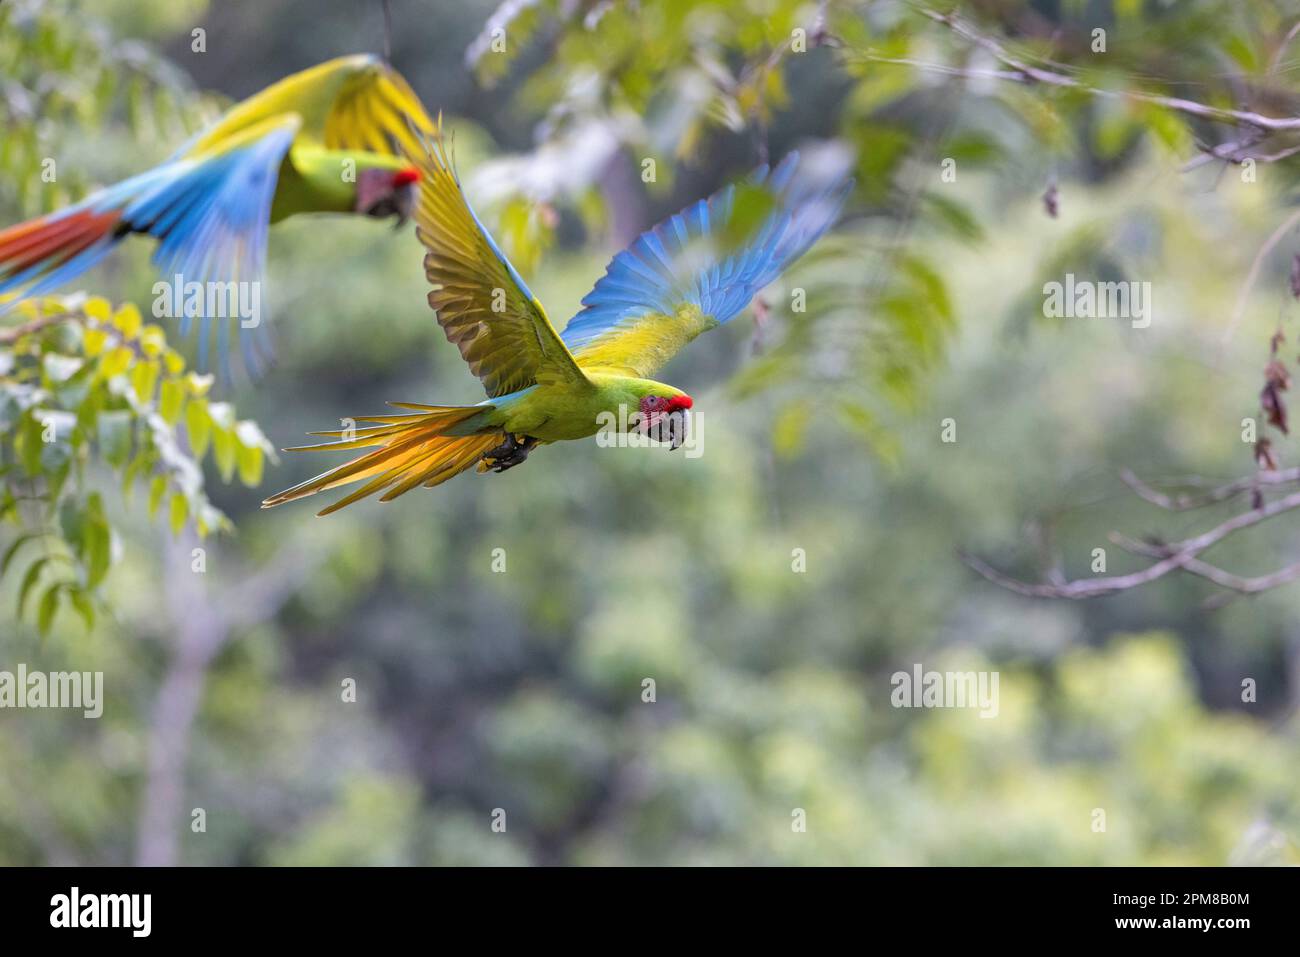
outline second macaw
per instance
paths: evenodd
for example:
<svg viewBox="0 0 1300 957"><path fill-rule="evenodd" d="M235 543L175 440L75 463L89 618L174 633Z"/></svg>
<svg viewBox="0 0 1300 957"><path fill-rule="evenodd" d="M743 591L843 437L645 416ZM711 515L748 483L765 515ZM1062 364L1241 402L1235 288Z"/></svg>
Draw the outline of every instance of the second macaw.
<svg viewBox="0 0 1300 957"><path fill-rule="evenodd" d="M418 171L406 157L424 154L416 131L432 132L432 121L405 80L374 55L355 55L331 60L281 80L232 108L160 166L94 193L75 205L0 231L0 294L41 295L69 281L97 263L130 234L148 235L159 243L153 259L166 282L201 283L258 282L264 269L267 226L295 214L332 212L407 219L413 209ZM255 376L268 357L269 340L263 335L241 335L245 365ZM199 363L205 365L213 316L200 313ZM229 377L229 322L223 322L218 339L223 371ZM178 317L184 335L196 315ZM241 331L262 328L241 322Z"/></svg>
<svg viewBox="0 0 1300 957"><path fill-rule="evenodd" d="M440 323L490 397L477 405L453 407L391 403L406 413L363 418L366 428L315 433L339 440L289 451L375 449L263 502L269 507L358 481L364 485L320 511L322 516L380 491L385 503L417 486L434 487L470 467L501 472L522 463L536 445L589 437L613 423L663 439L673 449L683 442L693 399L679 388L648 378L696 336L735 317L834 222L852 183L842 177L818 184L799 174L797 154L791 154L773 170L760 169L753 179L770 197L772 207L756 226L744 231L734 214L734 187L730 186L648 230L614 258L561 335L555 331L541 305L470 208L439 132L421 167L417 233L426 248L425 271L434 288L427 298Z"/></svg>

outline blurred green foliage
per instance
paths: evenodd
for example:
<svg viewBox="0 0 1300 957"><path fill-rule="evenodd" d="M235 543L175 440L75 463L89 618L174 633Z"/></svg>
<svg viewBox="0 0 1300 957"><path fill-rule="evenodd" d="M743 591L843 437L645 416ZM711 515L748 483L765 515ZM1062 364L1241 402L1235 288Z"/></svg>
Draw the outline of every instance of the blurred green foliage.
<svg viewBox="0 0 1300 957"><path fill-rule="evenodd" d="M233 405L208 400L213 378L186 371L185 359L167 344L163 328L145 321L132 303L115 309L103 298L48 297L21 301L10 312L20 320L12 344L0 349L0 526L12 530L0 564L0 576L23 573L17 592L17 618L32 607L41 634L48 634L62 600L82 616L87 631L93 630L98 589L121 550L95 472L104 468L118 479L121 499L128 502L138 485L146 488L150 518L161 512L172 533L178 535L191 519L200 536L231 528L228 518L207 500L201 466L208 449L224 482L236 475L249 487L260 484L265 457L274 451L255 423L236 420Z"/></svg>
<svg viewBox="0 0 1300 957"><path fill-rule="evenodd" d="M1251 467L1239 421L1256 413L1259 370L1274 323L1291 318L1285 247L1265 262L1235 339L1221 336L1257 247L1285 216L1295 165L1262 165L1257 182L1214 164L1180 173L1198 141L1217 142L1231 131L1157 109L882 61L885 57L978 72L998 64L904 3L827 3L825 29L839 44L813 42L818 5L769 0L508 5L506 53L464 58L494 12L489 2L431 8L395 1L394 62L457 131L458 161L475 200L558 323L572 312L619 244L669 212L791 148L827 148L853 162L858 186L843 225L770 292L760 329L743 320L698 341L663 376L696 395L705 453L696 459L577 443L541 450L522 468L314 520L308 507L258 511L262 495L311 475L321 464L287 455L255 489L214 483L205 492L240 532L206 539L206 572L191 572L191 538L177 545L103 463L85 470L122 552L103 584L111 611L88 640L74 616L58 615L43 641L34 622L0 615L0 666L105 671L104 718L90 722L71 712L0 712L0 862L105 863L139 859L179 686L198 682L172 833L178 861L195 864L838 863L871 864L1297 863L1296 589L1205 611L1206 583L1184 578L1084 605L1024 601L974 578L955 557L960 545L1024 568L1036 557L1008 546L1026 523L1049 518L1070 575L1083 575L1110 528L1173 536L1187 528L1129 496L1113 473L1234 475ZM336 220L277 225L268 272L282 363L266 381L233 397L278 446L389 401L478 401L477 386L428 313L419 245L364 222ZM970 3L969 16L1017 56L1043 55L1089 83L1254 107L1289 103L1299 51L1282 48L1285 5L1200 1L1169 5ZM326 56L379 46L379 15L353 4L274 0L137 24L197 86L239 96ZM171 150L117 103L96 105L99 128L46 124L91 183L124 177ZM1042 284L1065 273L1153 283L1157 315L1151 327L1042 316ZM925 668L998 671L999 716L890 707L891 674ZM1215 560L1253 574L1295 559L1288 526L1224 543ZM153 277L141 245L84 283L117 301L144 301ZM0 192L6 223L55 200ZM230 617L275 583L276 607L248 622ZM807 52L773 57L798 25L808 29ZM0 581L0 608L16 607L14 573ZM1104 59L1089 49L1095 25L1109 31ZM1041 194L1059 185L1059 217L1046 215ZM191 51L191 25L207 28L207 52ZM6 166L1 191L32 170ZM657 182L641 181L643 159L656 159ZM180 115L205 107L182 91ZM25 79L64 72L47 61Z"/></svg>

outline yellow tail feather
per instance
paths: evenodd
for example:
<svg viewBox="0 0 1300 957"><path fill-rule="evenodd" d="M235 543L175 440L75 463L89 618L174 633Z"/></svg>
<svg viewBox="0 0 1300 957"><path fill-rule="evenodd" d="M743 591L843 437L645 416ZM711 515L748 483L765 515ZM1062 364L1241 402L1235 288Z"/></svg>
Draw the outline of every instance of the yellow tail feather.
<svg viewBox="0 0 1300 957"><path fill-rule="evenodd" d="M261 505L266 508L309 496L318 492L368 479L366 484L320 511L319 515L327 515L361 499L387 489L380 501L387 502L417 486L433 487L474 465L488 451L504 441L504 433L497 431L460 436L445 435L446 430L485 410L480 406L461 408L422 407L432 410L424 414L381 419L387 424L355 431L348 440L285 450L296 451L374 449L305 482L267 498ZM340 432L316 434L344 435Z"/></svg>

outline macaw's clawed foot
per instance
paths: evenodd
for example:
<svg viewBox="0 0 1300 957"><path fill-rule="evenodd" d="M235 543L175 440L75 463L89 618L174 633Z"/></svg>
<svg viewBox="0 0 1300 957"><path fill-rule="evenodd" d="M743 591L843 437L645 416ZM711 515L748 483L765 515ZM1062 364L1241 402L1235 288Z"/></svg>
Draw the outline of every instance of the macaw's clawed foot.
<svg viewBox="0 0 1300 957"><path fill-rule="evenodd" d="M503 472L525 461L531 451L537 444L537 439L526 436L518 436L507 434L505 442L483 454L479 467L479 471L491 470L497 472Z"/></svg>

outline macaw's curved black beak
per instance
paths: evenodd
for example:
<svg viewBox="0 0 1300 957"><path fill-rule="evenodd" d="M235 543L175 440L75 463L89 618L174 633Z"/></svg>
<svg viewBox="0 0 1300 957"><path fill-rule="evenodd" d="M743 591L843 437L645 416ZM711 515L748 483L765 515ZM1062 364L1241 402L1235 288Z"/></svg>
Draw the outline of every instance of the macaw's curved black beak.
<svg viewBox="0 0 1300 957"><path fill-rule="evenodd" d="M681 448L687 440L690 434L691 414L689 409L679 409L665 416L664 428L666 432L666 438L670 451Z"/></svg>
<svg viewBox="0 0 1300 957"><path fill-rule="evenodd" d="M394 205L396 217L395 230L400 230L410 220L414 213L417 200L417 191L416 184L412 183L399 187L394 194Z"/></svg>
<svg viewBox="0 0 1300 957"><path fill-rule="evenodd" d="M417 200L416 184L408 183L391 188L361 208L367 217L380 218L396 217L396 228L400 229L413 215Z"/></svg>

